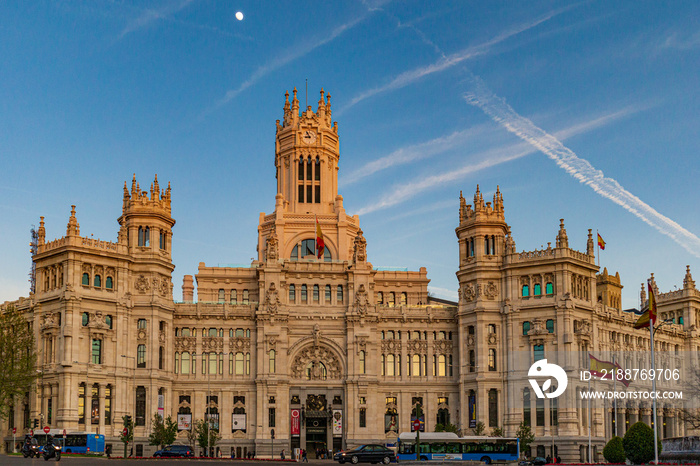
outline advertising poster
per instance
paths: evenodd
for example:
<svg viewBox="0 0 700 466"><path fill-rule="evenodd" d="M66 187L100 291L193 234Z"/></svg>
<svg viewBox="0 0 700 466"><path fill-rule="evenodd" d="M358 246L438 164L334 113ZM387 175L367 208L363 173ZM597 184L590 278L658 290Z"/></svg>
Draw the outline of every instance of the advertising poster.
<svg viewBox="0 0 700 466"><path fill-rule="evenodd" d="M246 414L232 414L232 431L239 430L246 430Z"/></svg>
<svg viewBox="0 0 700 466"><path fill-rule="evenodd" d="M190 414L178 414L177 417L178 426L178 430L190 430L191 428L191 421L192 415Z"/></svg>
<svg viewBox="0 0 700 466"><path fill-rule="evenodd" d="M342 411L340 410L333 410L333 434L336 435L342 435Z"/></svg>
<svg viewBox="0 0 700 466"><path fill-rule="evenodd" d="M291 422L291 436L300 436L300 409L291 409L291 417L290 415Z"/></svg>
<svg viewBox="0 0 700 466"><path fill-rule="evenodd" d="M475 394L471 394L469 397L469 428L475 428L477 424L476 415L476 399Z"/></svg>
<svg viewBox="0 0 700 466"><path fill-rule="evenodd" d="M160 419L164 419L164 406L165 396L163 395L158 395L158 415L162 418Z"/></svg>

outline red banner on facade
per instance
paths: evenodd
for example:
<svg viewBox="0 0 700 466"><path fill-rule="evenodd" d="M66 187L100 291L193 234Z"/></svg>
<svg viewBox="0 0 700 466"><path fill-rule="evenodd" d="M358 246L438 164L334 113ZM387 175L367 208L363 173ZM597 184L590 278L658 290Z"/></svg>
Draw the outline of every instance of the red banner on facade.
<svg viewBox="0 0 700 466"><path fill-rule="evenodd" d="M291 417L290 415L291 423L291 436L300 436L300 424L301 420L300 415L301 413L299 409L291 409Z"/></svg>

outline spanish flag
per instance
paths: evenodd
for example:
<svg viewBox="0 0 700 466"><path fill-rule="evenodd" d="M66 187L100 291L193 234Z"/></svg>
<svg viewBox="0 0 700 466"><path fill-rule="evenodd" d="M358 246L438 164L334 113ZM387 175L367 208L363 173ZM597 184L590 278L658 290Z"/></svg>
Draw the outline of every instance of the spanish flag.
<svg viewBox="0 0 700 466"><path fill-rule="evenodd" d="M599 233L597 233L597 237L598 245L601 250L604 250L605 248L605 242L602 237Z"/></svg>
<svg viewBox="0 0 700 466"><path fill-rule="evenodd" d="M316 242L317 258L319 259L323 258L325 245L322 232L317 217L316 219Z"/></svg>
<svg viewBox="0 0 700 466"><path fill-rule="evenodd" d="M648 284L648 291L649 297L648 306L648 310L643 313L633 327L636 329L647 327L649 327L650 322L652 326L655 324L657 312L655 298L653 290L649 281Z"/></svg>

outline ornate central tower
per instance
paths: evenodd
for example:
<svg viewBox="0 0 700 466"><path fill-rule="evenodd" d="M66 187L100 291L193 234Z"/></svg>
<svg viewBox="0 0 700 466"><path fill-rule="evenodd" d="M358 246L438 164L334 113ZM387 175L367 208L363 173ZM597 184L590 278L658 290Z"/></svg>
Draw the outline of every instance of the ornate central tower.
<svg viewBox="0 0 700 466"><path fill-rule="evenodd" d="M304 110L300 109L295 87L291 102L287 91L283 111L283 121L276 121L275 159L277 190L274 213L267 215L261 212L259 228L258 255L260 261L296 260L314 260L314 244L317 218L324 238L326 249L323 261L351 261L353 243L359 229L359 217L345 215L342 196L338 195L339 145L338 124L331 119L331 96L321 90L316 112L309 106Z"/></svg>

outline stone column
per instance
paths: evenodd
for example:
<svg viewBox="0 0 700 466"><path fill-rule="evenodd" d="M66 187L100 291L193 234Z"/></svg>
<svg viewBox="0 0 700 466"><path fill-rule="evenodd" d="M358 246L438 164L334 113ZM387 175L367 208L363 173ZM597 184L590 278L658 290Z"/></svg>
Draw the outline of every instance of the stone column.
<svg viewBox="0 0 700 466"><path fill-rule="evenodd" d="M105 389L106 385L103 383L98 383L99 411L99 416L98 433L104 435L105 433L105 411L104 413L105 405Z"/></svg>

